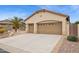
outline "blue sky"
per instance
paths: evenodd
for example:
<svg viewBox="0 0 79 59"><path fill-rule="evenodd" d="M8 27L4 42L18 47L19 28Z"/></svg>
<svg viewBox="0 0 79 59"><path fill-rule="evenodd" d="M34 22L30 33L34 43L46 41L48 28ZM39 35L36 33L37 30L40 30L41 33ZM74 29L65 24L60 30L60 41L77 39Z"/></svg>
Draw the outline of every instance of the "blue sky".
<svg viewBox="0 0 79 59"><path fill-rule="evenodd" d="M32 13L38 10L45 9L52 11L59 12L57 13L62 13L70 16L71 23L72 22L74 22L79 20L79 5L0 5L0 20L10 19L11 18L15 16L20 17L24 19L31 15Z"/></svg>

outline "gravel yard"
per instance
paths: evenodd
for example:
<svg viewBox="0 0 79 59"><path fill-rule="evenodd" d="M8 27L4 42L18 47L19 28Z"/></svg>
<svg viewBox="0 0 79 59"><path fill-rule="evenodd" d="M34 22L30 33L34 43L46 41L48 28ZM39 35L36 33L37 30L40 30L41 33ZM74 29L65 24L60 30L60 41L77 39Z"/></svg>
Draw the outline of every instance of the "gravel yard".
<svg viewBox="0 0 79 59"><path fill-rule="evenodd" d="M79 41L77 42L72 42L65 39L60 47L59 51L57 52L62 53L79 53Z"/></svg>

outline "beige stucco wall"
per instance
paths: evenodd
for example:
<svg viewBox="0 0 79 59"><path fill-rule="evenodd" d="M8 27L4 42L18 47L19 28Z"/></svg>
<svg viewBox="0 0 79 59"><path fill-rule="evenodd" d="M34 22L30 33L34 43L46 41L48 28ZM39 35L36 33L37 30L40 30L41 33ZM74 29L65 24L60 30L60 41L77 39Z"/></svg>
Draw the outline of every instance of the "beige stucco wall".
<svg viewBox="0 0 79 59"><path fill-rule="evenodd" d="M29 28L28 24L26 22L26 30L25 28L26 32L28 32Z"/></svg>
<svg viewBox="0 0 79 59"><path fill-rule="evenodd" d="M34 33L37 33L37 24L35 22L34 27Z"/></svg>
<svg viewBox="0 0 79 59"><path fill-rule="evenodd" d="M41 21L45 21L45 20L55 20L55 21L61 21L62 22L62 33L63 35L67 35L68 33L67 33L67 20L66 20L66 17L60 16L60 15L53 14L48 12L40 12L34 15L25 22L27 25L28 23L37 23ZM35 26L36 26L36 25ZM27 26L28 27L28 26ZM35 27L34 27L35 28ZM27 28L28 29L28 28ZM36 30L36 29L35 30Z"/></svg>
<svg viewBox="0 0 79 59"><path fill-rule="evenodd" d="M30 19L25 22L28 23L35 23L46 20L53 20L62 21L66 21L64 19L67 17L64 17L54 14L47 12L40 12L34 15L32 16L34 17L28 18Z"/></svg>

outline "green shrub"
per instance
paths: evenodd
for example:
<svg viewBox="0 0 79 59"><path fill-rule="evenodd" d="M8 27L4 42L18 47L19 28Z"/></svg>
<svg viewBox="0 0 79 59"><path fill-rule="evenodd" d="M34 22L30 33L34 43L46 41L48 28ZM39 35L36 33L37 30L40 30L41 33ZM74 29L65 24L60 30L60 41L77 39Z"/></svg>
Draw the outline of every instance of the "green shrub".
<svg viewBox="0 0 79 59"><path fill-rule="evenodd" d="M77 42L78 40L79 39L75 36L69 36L68 35L67 40L74 42Z"/></svg>
<svg viewBox="0 0 79 59"><path fill-rule="evenodd" d="M1 27L0 30L0 34L1 34L7 31L5 28Z"/></svg>

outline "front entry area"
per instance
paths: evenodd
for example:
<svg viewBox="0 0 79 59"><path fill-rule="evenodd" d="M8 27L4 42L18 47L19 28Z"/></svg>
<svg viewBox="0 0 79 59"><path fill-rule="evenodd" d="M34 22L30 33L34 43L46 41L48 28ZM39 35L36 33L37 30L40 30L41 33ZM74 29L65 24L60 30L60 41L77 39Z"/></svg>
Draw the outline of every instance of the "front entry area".
<svg viewBox="0 0 79 59"><path fill-rule="evenodd" d="M44 34L56 34L61 35L62 33L62 23L61 22L58 22L54 23L39 23L37 26L37 33Z"/></svg>

